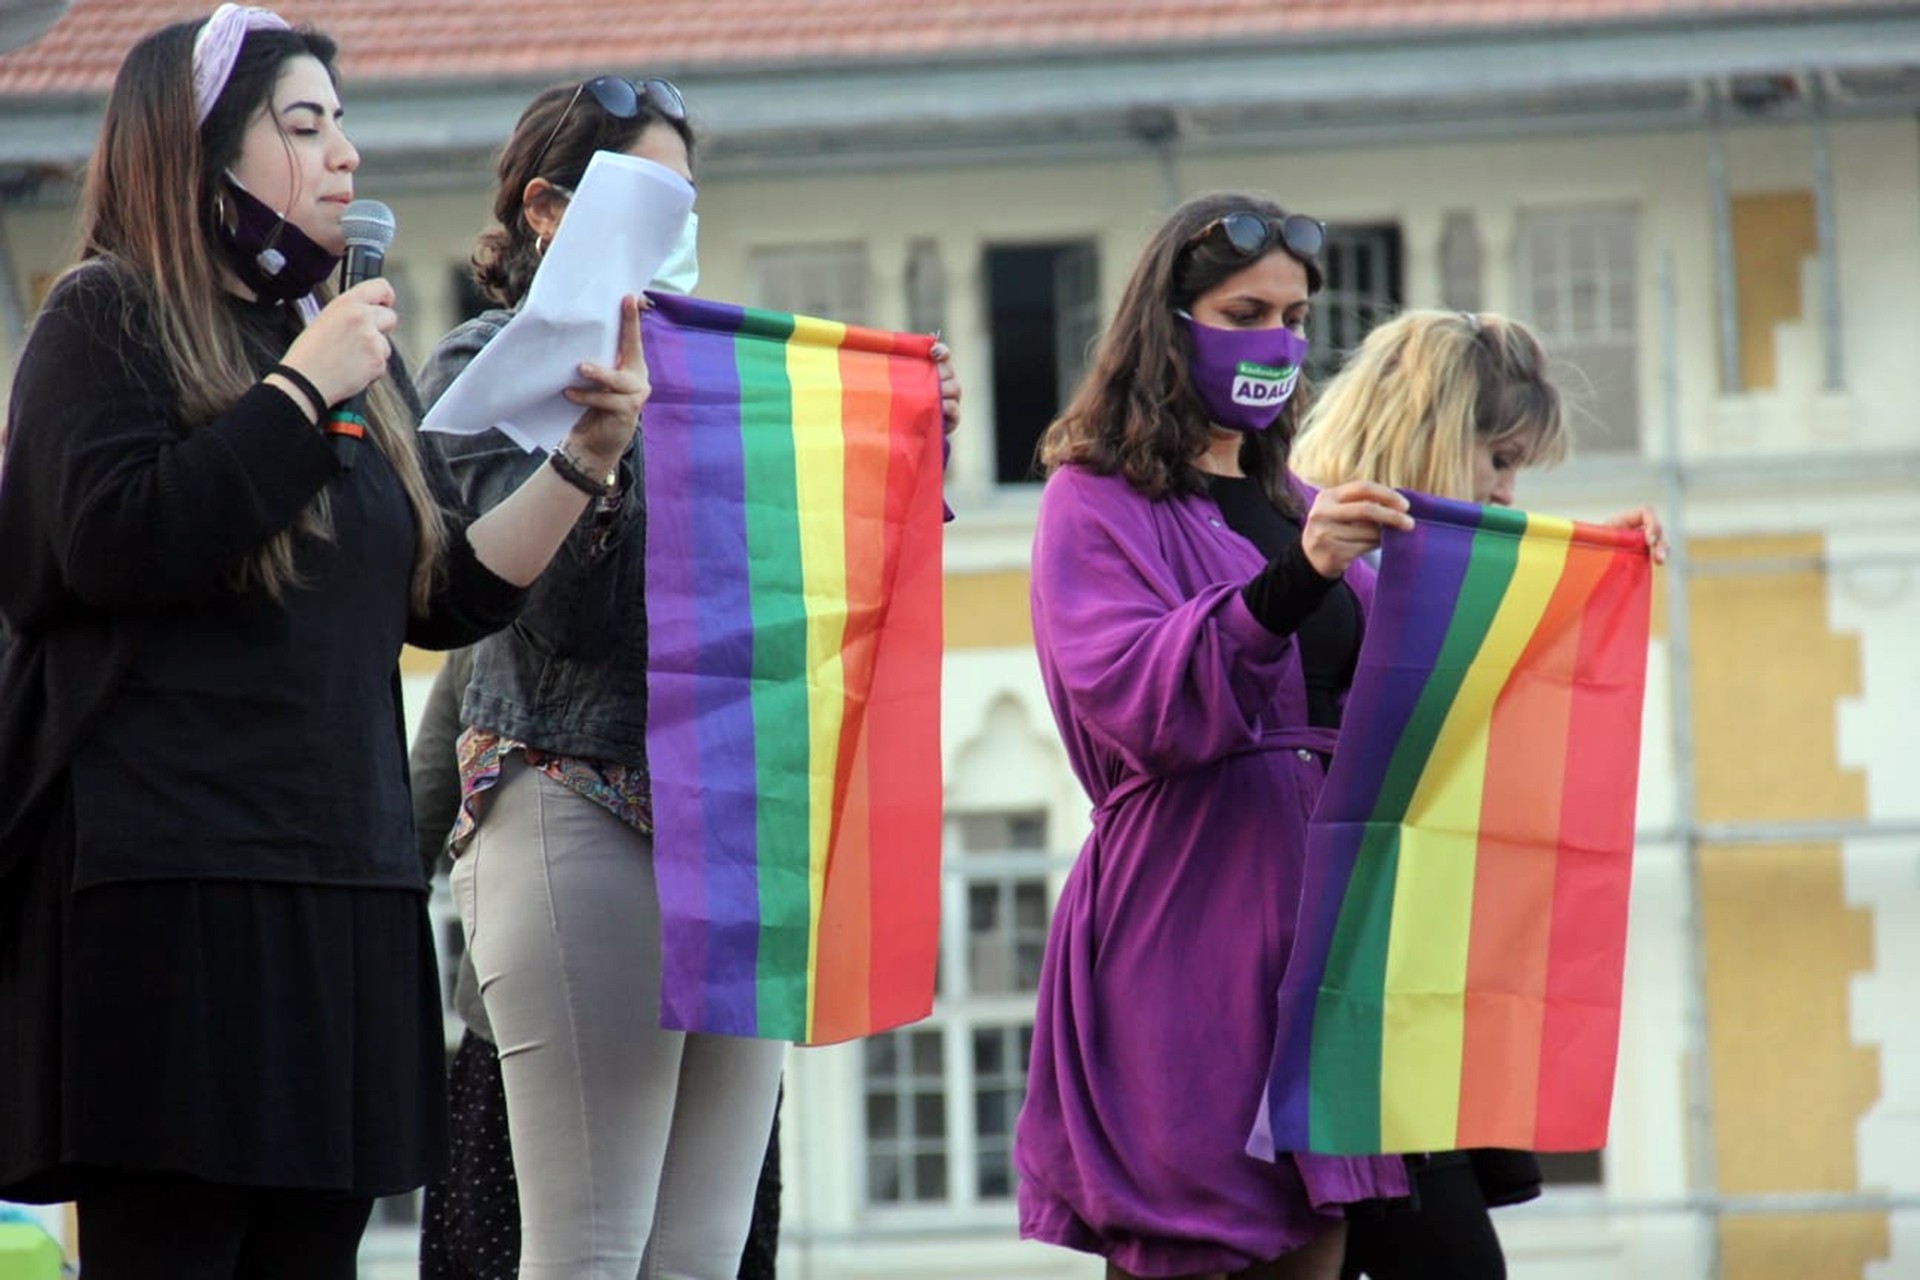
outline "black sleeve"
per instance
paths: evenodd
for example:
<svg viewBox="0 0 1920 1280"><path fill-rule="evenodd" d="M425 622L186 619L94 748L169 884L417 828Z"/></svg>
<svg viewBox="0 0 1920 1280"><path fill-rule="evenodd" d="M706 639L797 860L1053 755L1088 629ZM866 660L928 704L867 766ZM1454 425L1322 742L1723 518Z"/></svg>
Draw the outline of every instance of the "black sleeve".
<svg viewBox="0 0 1920 1280"><path fill-rule="evenodd" d="M273 536L288 527L338 470L332 448L296 402L275 387L256 384L222 415L184 435L164 362L155 348L134 284L104 264L76 271L57 288L33 329L20 361L11 403L9 454L22 480L12 498L25 503L69 593L87 605L114 610L162 608L198 598L222 587L228 575Z"/></svg>
<svg viewBox="0 0 1920 1280"><path fill-rule="evenodd" d="M1243 587L1242 594L1250 612L1268 630L1279 635L1292 635L1341 579L1324 577L1312 566L1298 538L1286 543L1280 554L1272 559L1263 571Z"/></svg>
<svg viewBox="0 0 1920 1280"><path fill-rule="evenodd" d="M411 618L406 637L407 643L426 650L446 650L468 645L503 628L516 619L527 597L528 588L516 587L480 563L467 537L465 521L450 521L448 542L439 583L430 600L427 614Z"/></svg>
<svg viewBox="0 0 1920 1280"><path fill-rule="evenodd" d="M529 589L514 586L485 567L474 553L466 532L477 514L450 469L444 455L424 433L414 433L415 452L429 490L443 513L449 533L440 579L426 615L412 618L406 640L417 647L432 650L452 649L475 642L513 622L525 604ZM395 366L394 376L404 398L420 417L421 401L403 367Z"/></svg>

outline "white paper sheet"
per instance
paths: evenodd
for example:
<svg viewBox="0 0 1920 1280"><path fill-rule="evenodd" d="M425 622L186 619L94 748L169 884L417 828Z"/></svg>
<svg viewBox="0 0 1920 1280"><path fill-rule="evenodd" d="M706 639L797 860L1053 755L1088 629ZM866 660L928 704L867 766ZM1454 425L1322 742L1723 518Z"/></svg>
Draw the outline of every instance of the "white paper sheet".
<svg viewBox="0 0 1920 1280"><path fill-rule="evenodd" d="M576 367L583 359L611 365L617 353L620 298L645 289L674 246L694 201L694 188L671 169L641 158L603 151L594 155L518 313L454 380L423 419L422 430L475 435L493 425L528 450L555 448L583 411L560 393L580 381Z"/></svg>

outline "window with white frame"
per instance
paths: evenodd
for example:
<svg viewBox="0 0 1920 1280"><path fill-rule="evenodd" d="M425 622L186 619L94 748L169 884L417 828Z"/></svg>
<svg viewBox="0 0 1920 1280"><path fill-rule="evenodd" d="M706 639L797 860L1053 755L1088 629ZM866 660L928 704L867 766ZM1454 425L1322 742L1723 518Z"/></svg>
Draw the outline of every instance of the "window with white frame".
<svg viewBox="0 0 1920 1280"><path fill-rule="evenodd" d="M856 324L871 324L868 301L869 272L867 250L863 242L773 247L755 250L751 256L756 305L763 308Z"/></svg>
<svg viewBox="0 0 1920 1280"><path fill-rule="evenodd" d="M1376 325L1393 316L1403 303L1401 230L1394 224L1341 224L1330 226L1321 258L1325 273L1324 287L1312 300L1309 340L1308 372L1317 382L1329 378Z"/></svg>
<svg viewBox="0 0 1920 1280"><path fill-rule="evenodd" d="M940 988L931 1019L866 1041L864 1051L866 1201L871 1206L922 1205L961 1207L1009 1202L1013 1194L1012 1144L1015 1120L1024 1097L1039 969L1045 946L1050 907L1046 816L1038 811L968 813L949 820L954 856L947 862Z"/></svg>
<svg viewBox="0 0 1920 1280"><path fill-rule="evenodd" d="M1589 206L1523 212L1516 223L1516 288L1519 312L1548 349L1551 374L1568 400L1577 446L1585 453L1637 452L1641 438L1637 299L1638 295L1637 212L1626 206Z"/></svg>
<svg viewBox="0 0 1920 1280"><path fill-rule="evenodd" d="M944 1031L938 1026L921 1025L869 1038L865 1043L867 1196L871 1203L886 1204L927 1202L944 1203L949 1195L948 1095Z"/></svg>

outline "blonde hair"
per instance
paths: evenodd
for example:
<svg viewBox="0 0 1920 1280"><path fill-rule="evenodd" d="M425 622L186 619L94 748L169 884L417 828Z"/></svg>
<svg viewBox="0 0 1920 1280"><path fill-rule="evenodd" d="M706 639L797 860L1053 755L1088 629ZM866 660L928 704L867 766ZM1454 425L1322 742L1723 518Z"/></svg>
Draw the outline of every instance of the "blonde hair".
<svg viewBox="0 0 1920 1280"><path fill-rule="evenodd" d="M1571 447L1558 391L1547 376L1545 354L1535 336L1522 324L1494 314L1411 310L1375 328L1316 400L1292 449L1292 467L1303 479L1321 486L1364 480L1459 500L1472 499L1475 446L1506 441L1526 441L1526 465L1551 465L1565 459Z"/></svg>

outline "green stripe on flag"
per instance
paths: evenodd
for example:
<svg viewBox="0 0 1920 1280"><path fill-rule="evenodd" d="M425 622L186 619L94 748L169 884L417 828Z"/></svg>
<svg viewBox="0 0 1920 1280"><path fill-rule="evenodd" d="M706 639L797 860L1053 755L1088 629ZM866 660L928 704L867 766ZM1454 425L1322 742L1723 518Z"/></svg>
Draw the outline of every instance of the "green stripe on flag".
<svg viewBox="0 0 1920 1280"><path fill-rule="evenodd" d="M792 333L791 319L772 313L751 313L736 339L751 607L754 631L752 711L758 800L755 823L760 927L756 957L757 1031L761 1037L804 1039L810 907L808 854L810 770L806 668L806 630L791 393L785 341Z"/></svg>
<svg viewBox="0 0 1920 1280"><path fill-rule="evenodd" d="M1483 645L1517 565L1524 516L1489 508L1473 538L1469 561L1438 656L1388 765L1342 904L1316 1006L1310 1063L1311 1097L1309 1126L1315 1151L1378 1151L1380 1142L1379 1083L1381 1079L1385 977L1402 823L1443 725L1472 662ZM1321 1084L1342 1079L1371 1081L1372 1091Z"/></svg>

